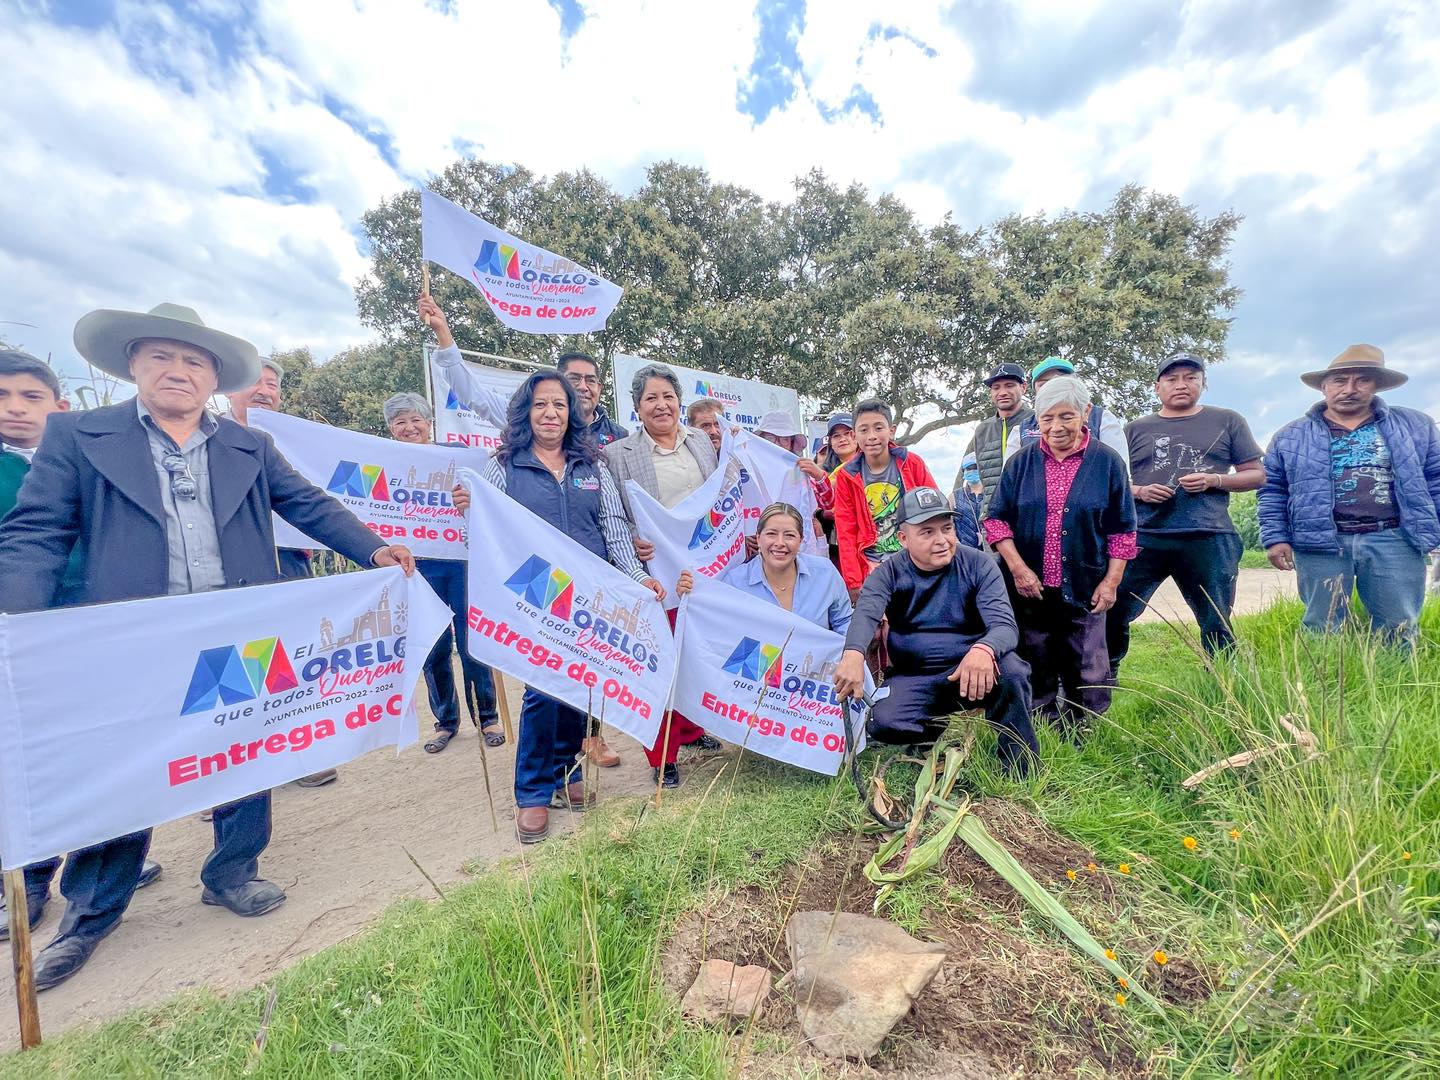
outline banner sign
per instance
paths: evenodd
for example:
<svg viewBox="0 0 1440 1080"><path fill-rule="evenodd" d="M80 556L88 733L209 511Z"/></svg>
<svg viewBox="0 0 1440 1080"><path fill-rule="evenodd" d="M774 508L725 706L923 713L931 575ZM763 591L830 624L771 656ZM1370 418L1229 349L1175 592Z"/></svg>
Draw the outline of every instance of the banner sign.
<svg viewBox="0 0 1440 1080"><path fill-rule="evenodd" d="M843 650L844 637L768 602L725 584L696 576L692 592L683 600L677 627L680 655L673 708L712 734L764 756L828 775L837 775L844 759L846 716L856 736L856 752L864 748L863 705L841 704L834 691L833 676ZM866 691L874 691L867 671Z"/></svg>
<svg viewBox="0 0 1440 1080"><path fill-rule="evenodd" d="M407 745L418 737L413 699L425 658L452 616L419 574L407 579L397 567L363 572L213 592L0 616L0 850L7 870L190 815L352 760L378 747Z"/></svg>
<svg viewBox="0 0 1440 1080"><path fill-rule="evenodd" d="M432 396L431 401L435 416L434 436L437 444L457 444L493 452L500 444L502 431L479 417L457 399L445 369L434 361L432 353L426 353ZM469 361L462 361L473 379L509 399L528 376L528 372L488 367Z"/></svg>
<svg viewBox="0 0 1440 1080"><path fill-rule="evenodd" d="M465 559L468 552L463 518L450 496L461 467L480 468L485 452L464 447L405 443L263 410L253 410L250 425L273 436L278 450L304 477L330 494L382 539L405 544L418 558ZM276 516L274 520L275 538L279 547L315 549L326 547Z"/></svg>
<svg viewBox="0 0 1440 1080"><path fill-rule="evenodd" d="M767 412L782 410L792 415L797 423L803 423L799 397L795 390L746 379L693 369L676 364L666 363L679 379L682 390L682 405L687 406L695 400L708 397L724 402L729 422L752 430ZM612 358L615 398L619 422L633 429L639 426L639 419L634 410L631 388L634 376L639 369L656 361L634 355L615 353Z"/></svg>
<svg viewBox="0 0 1440 1080"><path fill-rule="evenodd" d="M717 577L735 562L744 562L744 512L739 468L727 433L721 456L722 463L698 489L668 509L631 479L625 482L638 536L655 544L655 554L646 567L667 591L664 607L675 608L679 602L673 591L682 571L692 568L698 575Z"/></svg>
<svg viewBox="0 0 1440 1080"><path fill-rule="evenodd" d="M423 258L440 264L473 284L482 292L495 316L508 328L534 334L574 334L603 330L623 291L619 286L554 253L532 245L475 216L431 190L421 190Z"/></svg>
<svg viewBox="0 0 1440 1080"><path fill-rule="evenodd" d="M469 527L475 550L485 555L469 560L468 650L475 659L583 712L598 716L648 746L653 745L662 721L675 671L676 646L663 609L654 593L561 532L491 484L468 472L465 479L472 492Z"/></svg>
<svg viewBox="0 0 1440 1080"><path fill-rule="evenodd" d="M799 510L806 525L803 530L802 551L827 557L828 549L823 536L817 537L812 524L817 507L811 481L799 469L797 456L751 432L741 432L734 441L736 455L743 465L742 484L746 535L755 535L759 517L766 507L777 502L787 503Z"/></svg>

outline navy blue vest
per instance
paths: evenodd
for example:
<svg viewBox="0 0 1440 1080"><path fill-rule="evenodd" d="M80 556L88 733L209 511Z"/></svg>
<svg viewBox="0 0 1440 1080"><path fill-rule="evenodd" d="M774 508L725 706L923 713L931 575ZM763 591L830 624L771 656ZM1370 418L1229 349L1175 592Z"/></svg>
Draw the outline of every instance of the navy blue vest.
<svg viewBox="0 0 1440 1080"><path fill-rule="evenodd" d="M574 458L568 460L563 485L536 457L531 446L517 451L504 466L507 494L562 532L603 559L610 559L601 524L600 464L591 465Z"/></svg>

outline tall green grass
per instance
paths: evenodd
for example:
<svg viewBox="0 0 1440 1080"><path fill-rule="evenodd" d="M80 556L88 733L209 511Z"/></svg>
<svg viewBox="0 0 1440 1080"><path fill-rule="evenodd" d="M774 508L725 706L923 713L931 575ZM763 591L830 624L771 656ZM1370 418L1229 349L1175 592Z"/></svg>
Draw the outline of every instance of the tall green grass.
<svg viewBox="0 0 1440 1080"><path fill-rule="evenodd" d="M1128 863L1127 913L1109 928L1132 971L1143 963L1139 940L1213 973L1219 991L1206 1001L1169 1008L1163 1021L1129 1008L1130 1037L1161 1073L1196 1076L1440 1076L1440 716L1440 650L1426 643L1413 660L1351 634L1322 640L1301 634L1296 606L1242 621L1242 646L1234 658L1208 668L1181 631L1142 627L1113 708L1080 752L1044 736L1045 770L1018 784L995 768L988 743L973 755L961 781L978 793L1015 798L1094 851L1106 874ZM747 757L739 771L691 770L683 793L657 812L634 800L592 813L577 838L483 875L436 904L402 903L372 933L306 961L274 981L275 1002L262 1053L253 1048L271 986L223 1000L196 994L0 1062L0 1076L699 1077L734 1076L744 1053L773 1044L685 1024L655 978L657 956L681 912L720 903L726 889L774 882L829 834L852 832L860 822L859 803L843 781L828 781ZM1276 720L1287 713L1317 736L1321 756L1307 763L1292 749L1187 793L1180 780L1217 759L1289 738ZM923 906L910 905L902 888L896 910L923 933ZM1067 948L1047 927L1022 919L1015 929ZM1427 638L1440 638L1440 607L1426 611ZM1096 975L1097 1001L1115 989Z"/></svg>

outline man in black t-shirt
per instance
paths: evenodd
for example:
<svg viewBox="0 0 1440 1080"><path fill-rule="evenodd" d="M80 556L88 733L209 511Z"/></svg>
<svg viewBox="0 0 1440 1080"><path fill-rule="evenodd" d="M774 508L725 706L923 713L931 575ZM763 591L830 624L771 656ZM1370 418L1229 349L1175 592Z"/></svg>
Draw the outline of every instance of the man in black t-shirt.
<svg viewBox="0 0 1440 1080"><path fill-rule="evenodd" d="M1190 353L1177 353L1158 364L1155 387L1160 411L1126 424L1132 489L1136 502L1139 554L1127 566L1117 602L1106 621L1112 680L1129 647L1129 628L1165 578L1173 578L1197 620L1205 649L1211 653L1234 643L1229 623L1242 545L1228 513L1229 492L1256 490L1263 484L1262 452L1243 417L1234 411L1199 404L1206 385L1204 361Z"/></svg>

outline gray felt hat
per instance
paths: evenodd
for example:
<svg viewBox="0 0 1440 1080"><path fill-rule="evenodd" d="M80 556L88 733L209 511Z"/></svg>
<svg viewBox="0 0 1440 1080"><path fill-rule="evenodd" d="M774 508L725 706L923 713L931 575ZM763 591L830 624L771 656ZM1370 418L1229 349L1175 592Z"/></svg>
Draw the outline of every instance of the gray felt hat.
<svg viewBox="0 0 1440 1080"><path fill-rule="evenodd" d="M217 393L229 393L247 388L258 380L261 366L257 348L243 339L207 327L194 309L171 303L161 303L146 313L104 309L89 312L76 323L73 336L74 343L81 356L98 368L125 381L133 381L129 368L129 346L137 340L149 338L176 340L205 349L215 357L219 365Z"/></svg>

